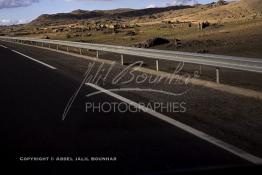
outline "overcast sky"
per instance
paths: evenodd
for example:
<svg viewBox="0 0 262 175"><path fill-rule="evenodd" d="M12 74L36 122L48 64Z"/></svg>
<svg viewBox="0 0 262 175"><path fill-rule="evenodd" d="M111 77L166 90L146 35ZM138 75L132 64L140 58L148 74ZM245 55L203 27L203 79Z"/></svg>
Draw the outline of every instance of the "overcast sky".
<svg viewBox="0 0 262 175"><path fill-rule="evenodd" d="M0 25L7 25L21 23L25 23L30 21L42 14L50 14L64 12L70 12L77 9L91 10L102 9L128 8L134 8L139 9L137 8L158 7L162 7L172 5L188 4L191 5L197 2L202 3L207 3L213 1L211 0L152 0L0 0Z"/></svg>

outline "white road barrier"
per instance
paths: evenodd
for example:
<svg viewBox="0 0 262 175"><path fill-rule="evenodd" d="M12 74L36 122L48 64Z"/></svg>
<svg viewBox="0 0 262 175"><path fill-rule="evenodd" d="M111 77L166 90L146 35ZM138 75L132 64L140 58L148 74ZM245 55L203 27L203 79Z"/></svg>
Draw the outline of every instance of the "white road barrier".
<svg viewBox="0 0 262 175"><path fill-rule="evenodd" d="M0 36L0 40L4 41L13 42L24 44L36 45L42 47L49 47L49 49L52 44L58 51L61 46L63 46L67 48L71 47L81 49L80 53L82 54L84 49L88 50L92 50L96 51L96 57L99 58L99 51L109 52L114 53L121 54L121 63L124 64L124 55L129 55L142 57L155 60L156 62L156 69L159 70L159 60L182 62L200 65L203 65L215 67L217 83L221 82L220 81L220 68L227 68L231 69L251 72L262 73L262 59L252 58L238 57L228 56L209 54L187 53L186 52L170 51L151 49L146 49L130 47L116 46L112 45L96 44L76 42L64 41L59 40L39 39L24 37L8 37Z"/></svg>

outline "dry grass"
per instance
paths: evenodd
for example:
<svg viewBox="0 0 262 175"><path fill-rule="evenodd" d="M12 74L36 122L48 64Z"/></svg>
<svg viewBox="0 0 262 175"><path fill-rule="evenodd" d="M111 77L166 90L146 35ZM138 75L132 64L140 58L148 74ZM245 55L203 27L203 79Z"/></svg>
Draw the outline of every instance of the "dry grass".
<svg viewBox="0 0 262 175"><path fill-rule="evenodd" d="M101 43L118 45L131 46L135 44L143 42L154 37L160 37L169 39L172 43L156 47L159 49L182 50L180 51L200 52L204 50L210 53L244 56L248 56L262 58L262 14L254 8L254 2L257 3L257 0L253 0L251 1L244 1L231 3L227 5L212 7L208 5L203 5L192 8L188 8L163 12L153 15L158 18L150 18L149 15L142 18L129 19L128 23L137 23L139 27L135 27L130 29L119 29L114 32L112 31L86 31L82 33L66 32L60 32L54 33L50 32L39 34L32 32L36 30L33 25L21 26L12 29L1 29L0 34L5 34L21 36L30 36L38 38L42 38L47 35L52 39L68 40L95 43ZM208 20L211 24L211 26L202 30L198 30L198 22ZM172 39L178 39L182 40L182 47L179 49L173 45ZM170 23L170 25L162 23L164 21L178 22L173 29ZM187 24L182 22L192 22L192 28ZM133 35L127 35L130 31L136 33Z"/></svg>

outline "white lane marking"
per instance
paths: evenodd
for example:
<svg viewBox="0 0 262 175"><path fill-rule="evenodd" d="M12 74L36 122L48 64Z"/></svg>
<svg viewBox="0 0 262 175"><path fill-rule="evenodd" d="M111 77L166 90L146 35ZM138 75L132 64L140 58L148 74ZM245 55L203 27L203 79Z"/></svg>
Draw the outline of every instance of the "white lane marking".
<svg viewBox="0 0 262 175"><path fill-rule="evenodd" d="M41 64L51 69L55 70L56 68L43 62L42 62L31 57L21 53L15 50L11 50L14 52L27 58Z"/></svg>
<svg viewBox="0 0 262 175"><path fill-rule="evenodd" d="M2 47L7 49L7 47L3 45L0 45Z"/></svg>
<svg viewBox="0 0 262 175"><path fill-rule="evenodd" d="M237 156L254 164L258 164L258 165L262 164L262 159L245 151L238 148L223 141L209 135L201 131L195 129L189 126L171 118L164 115L146 107L139 104L133 101L114 93L107 90L94 84L90 83L86 83L86 85L103 92L106 94L111 96L126 103L139 109L153 116L170 124L187 132L197 137L217 146Z"/></svg>

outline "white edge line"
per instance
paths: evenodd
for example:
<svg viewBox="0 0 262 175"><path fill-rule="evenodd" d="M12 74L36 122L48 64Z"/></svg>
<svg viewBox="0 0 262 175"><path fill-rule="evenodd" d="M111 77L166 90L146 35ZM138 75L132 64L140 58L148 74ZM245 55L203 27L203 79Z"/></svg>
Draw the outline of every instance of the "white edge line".
<svg viewBox="0 0 262 175"><path fill-rule="evenodd" d="M56 68L43 62L42 62L31 57L21 53L15 50L11 50L14 52L27 58L41 64L51 69L55 70Z"/></svg>
<svg viewBox="0 0 262 175"><path fill-rule="evenodd" d="M209 135L201 131L195 129L189 126L171 118L164 115L146 107L139 104L133 101L114 93L107 90L94 84L90 83L86 83L86 85L103 92L117 99L127 103L130 105L135 107L155 117L168 123L185 131L197 137L217 146L237 156L254 164L261 165L262 163L262 159L245 151L238 148L223 141Z"/></svg>
<svg viewBox="0 0 262 175"><path fill-rule="evenodd" d="M2 47L6 49L7 49L7 47L3 45L0 45Z"/></svg>

